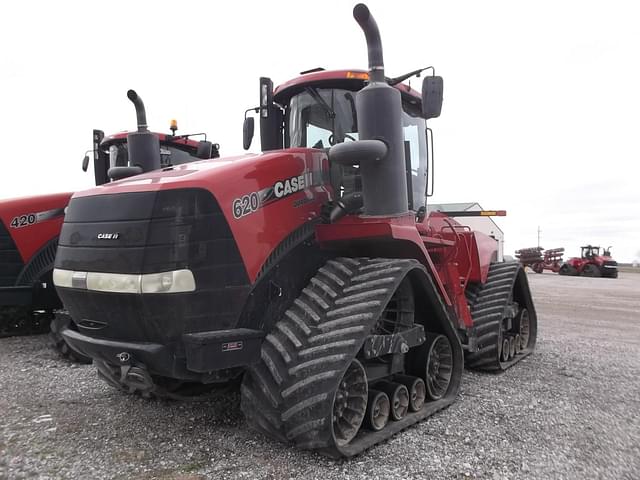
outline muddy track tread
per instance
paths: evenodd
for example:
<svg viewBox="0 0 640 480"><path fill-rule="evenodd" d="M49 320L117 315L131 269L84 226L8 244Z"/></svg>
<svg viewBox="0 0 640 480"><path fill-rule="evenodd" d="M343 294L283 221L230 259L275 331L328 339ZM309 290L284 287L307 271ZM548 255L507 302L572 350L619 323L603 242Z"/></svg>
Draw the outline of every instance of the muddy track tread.
<svg viewBox="0 0 640 480"><path fill-rule="evenodd" d="M268 335L286 350L286 356L274 348L274 342L263 342L263 361L249 368L243 379L241 407L250 426L275 439L295 444L298 448L313 449L333 457L351 456L386 438L377 432L379 439L357 442L371 433L362 430L346 449L336 445L332 434L332 412L333 398L339 382L347 368L358 353L366 337L395 291L409 271L423 267L415 260L396 260L359 258L355 259L339 258L327 262L317 273L298 299L318 296L322 302L315 302L311 311L296 300ZM299 344L292 340L286 331L294 333ZM398 431L399 425L390 430L389 436ZM371 281L365 290L358 287ZM437 409L443 408L452 402L445 403ZM417 417L406 426L421 419ZM393 280L379 282L384 278ZM328 308L320 308L325 303Z"/></svg>
<svg viewBox="0 0 640 480"><path fill-rule="evenodd" d="M471 313L476 329L478 345L478 351L465 354L465 367L473 369L491 371L504 370L526 357L532 349L525 350L507 362L500 361L499 356L500 349L498 345L504 309L510 299L518 273L522 267L518 262L491 263L487 281L479 290L471 307Z"/></svg>

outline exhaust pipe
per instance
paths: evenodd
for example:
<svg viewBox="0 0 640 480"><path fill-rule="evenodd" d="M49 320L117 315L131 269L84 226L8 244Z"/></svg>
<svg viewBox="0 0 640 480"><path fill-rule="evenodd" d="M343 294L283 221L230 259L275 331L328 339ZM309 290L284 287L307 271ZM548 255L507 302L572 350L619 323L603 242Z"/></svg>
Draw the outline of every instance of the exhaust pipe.
<svg viewBox="0 0 640 480"><path fill-rule="evenodd" d="M129 162L129 167L139 167L144 172L156 170L161 167L160 147L158 137L147 130L146 112L143 101L134 90L129 90L126 95L134 105L136 111L137 123L137 132L128 133L127 138Z"/></svg>
<svg viewBox="0 0 640 480"><path fill-rule="evenodd" d="M146 112L143 101L141 99L134 90L130 89L127 93L127 97L129 98L134 105L136 111L137 123L138 132L147 132Z"/></svg>
<svg viewBox="0 0 640 480"><path fill-rule="evenodd" d="M387 148L387 153L382 159L370 158L360 162L363 190L364 214L374 216L397 216L408 212L408 201L404 141L402 126L402 106L400 92L387 84L384 73L384 67L382 45L378 25L365 4L359 4L354 7L353 16L363 31L367 44L369 68L369 84L357 93L356 98L359 137L363 140L374 140L383 142Z"/></svg>
<svg viewBox="0 0 640 480"><path fill-rule="evenodd" d="M370 81L385 82L383 55L381 39L377 24L366 5L362 4L358 4L354 7L353 16L359 25L364 32L367 45L368 55L368 59L370 74Z"/></svg>

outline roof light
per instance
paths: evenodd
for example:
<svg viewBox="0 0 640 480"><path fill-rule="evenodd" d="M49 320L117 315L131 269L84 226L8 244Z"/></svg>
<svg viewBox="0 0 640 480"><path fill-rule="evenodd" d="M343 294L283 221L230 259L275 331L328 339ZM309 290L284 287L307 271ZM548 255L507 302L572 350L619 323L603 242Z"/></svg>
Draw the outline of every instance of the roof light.
<svg viewBox="0 0 640 480"><path fill-rule="evenodd" d="M354 72L348 71L346 74L346 78L353 79L369 80L369 74L366 72Z"/></svg>

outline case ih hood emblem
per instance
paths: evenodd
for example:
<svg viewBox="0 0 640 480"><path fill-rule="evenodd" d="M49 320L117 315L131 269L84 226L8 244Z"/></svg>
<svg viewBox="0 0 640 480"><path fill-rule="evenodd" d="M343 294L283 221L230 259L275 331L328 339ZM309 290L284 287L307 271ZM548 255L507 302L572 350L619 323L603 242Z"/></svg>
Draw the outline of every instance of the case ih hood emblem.
<svg viewBox="0 0 640 480"><path fill-rule="evenodd" d="M98 233L97 235L97 239L112 240L117 240L121 234L117 233Z"/></svg>

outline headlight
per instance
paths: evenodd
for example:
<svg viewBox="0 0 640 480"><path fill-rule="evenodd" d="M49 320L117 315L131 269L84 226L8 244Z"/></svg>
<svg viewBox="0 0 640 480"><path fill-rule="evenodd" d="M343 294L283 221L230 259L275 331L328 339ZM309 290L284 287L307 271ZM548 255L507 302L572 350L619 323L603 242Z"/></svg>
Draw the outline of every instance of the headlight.
<svg viewBox="0 0 640 480"><path fill-rule="evenodd" d="M154 274L148 274L142 275L141 284L141 289L142 293L166 293L189 292L195 290L195 280L191 271L186 269L176 271Z"/></svg>
<svg viewBox="0 0 640 480"><path fill-rule="evenodd" d="M127 274L92 272L80 272L58 269L54 269L53 276L54 284L59 287L83 289L94 291L117 293L178 293L195 291L196 287L193 274L189 269L150 274Z"/></svg>

